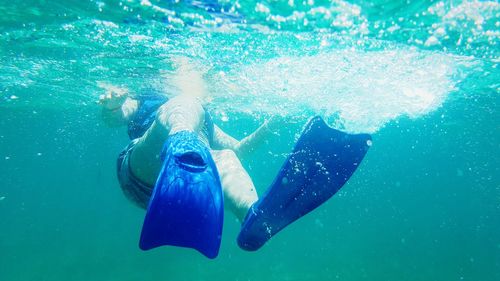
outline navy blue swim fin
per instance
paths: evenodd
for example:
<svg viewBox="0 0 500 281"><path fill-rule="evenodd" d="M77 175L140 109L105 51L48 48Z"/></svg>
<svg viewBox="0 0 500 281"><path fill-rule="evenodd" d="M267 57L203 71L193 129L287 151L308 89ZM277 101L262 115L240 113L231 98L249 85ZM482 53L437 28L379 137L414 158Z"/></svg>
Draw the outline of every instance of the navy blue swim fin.
<svg viewBox="0 0 500 281"><path fill-rule="evenodd" d="M194 133L183 131L169 137L162 150L163 165L151 196L144 221L139 245L142 250L147 250L164 245L194 248L209 258L215 258L218 254L221 241L223 222L223 198L220 180L215 164L207 148Z"/></svg>
<svg viewBox="0 0 500 281"><path fill-rule="evenodd" d="M364 157L371 143L371 137L367 134L352 135L331 128L319 117L314 117L307 124L293 151L285 162L274 181L265 194L250 209L243 223L237 240L240 247L245 250L252 251L258 250L274 235L291 223L318 207L334 195L347 181L357 168Z"/></svg>

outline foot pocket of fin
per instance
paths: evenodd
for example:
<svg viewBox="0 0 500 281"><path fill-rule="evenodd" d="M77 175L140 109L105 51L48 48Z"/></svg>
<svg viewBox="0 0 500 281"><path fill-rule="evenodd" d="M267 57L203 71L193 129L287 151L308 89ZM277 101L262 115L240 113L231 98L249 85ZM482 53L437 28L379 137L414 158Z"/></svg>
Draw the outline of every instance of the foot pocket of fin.
<svg viewBox="0 0 500 281"><path fill-rule="evenodd" d="M218 254L221 241L223 221L223 199L221 185L215 164L210 155L209 151L194 133L183 131L169 137L164 146L162 153L163 165L152 194L144 221L139 245L142 250L146 250L165 245L194 248L209 258L215 258Z"/></svg>

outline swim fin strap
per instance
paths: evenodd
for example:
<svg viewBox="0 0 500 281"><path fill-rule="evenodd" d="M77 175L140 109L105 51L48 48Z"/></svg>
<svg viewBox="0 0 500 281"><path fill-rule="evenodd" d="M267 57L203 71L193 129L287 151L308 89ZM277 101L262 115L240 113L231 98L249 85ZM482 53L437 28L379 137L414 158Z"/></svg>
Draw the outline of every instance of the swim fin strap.
<svg viewBox="0 0 500 281"><path fill-rule="evenodd" d="M209 258L215 258L218 254L221 242L223 222L223 198L220 180L215 164L206 145L202 143L193 132L182 131L169 137L165 143L162 151L163 165L150 199L143 225L139 245L142 250L147 250L164 245L193 248Z"/></svg>
<svg viewBox="0 0 500 281"><path fill-rule="evenodd" d="M267 191L250 209L242 225L237 241L239 246L244 250L253 251L257 250L261 247L272 237L286 226L318 207L334 195L348 180L357 168L364 157L371 143L371 137L367 134L348 134L331 128L319 117L314 117L306 125L291 154L287 159L272 184Z"/></svg>

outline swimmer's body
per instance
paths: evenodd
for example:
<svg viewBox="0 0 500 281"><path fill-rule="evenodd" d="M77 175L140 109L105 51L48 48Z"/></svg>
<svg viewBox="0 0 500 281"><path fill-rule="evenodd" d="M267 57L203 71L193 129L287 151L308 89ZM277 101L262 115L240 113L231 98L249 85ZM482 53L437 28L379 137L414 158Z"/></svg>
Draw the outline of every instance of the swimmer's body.
<svg viewBox="0 0 500 281"><path fill-rule="evenodd" d="M173 97L157 108L154 120L144 134L132 142L119 160L127 163L118 163L119 167L129 170L125 172L118 170L121 185L125 193L130 198L142 188L142 193L150 193L146 196L134 196L140 198L131 198L140 206L145 208L161 168L162 162L159 156L165 142L169 137L181 131L188 131L196 133L201 141L205 143L209 149L218 171L224 195L226 207L232 211L240 221L244 218L250 207L257 201L258 197L252 180L242 165L239 158L249 152L263 140L265 134L270 132L269 123L266 122L250 135L239 141L225 133L217 126L210 122L206 122L207 114L201 102L205 93L203 85L193 85L197 83L202 83L201 74L188 65L185 59L179 61L178 71L175 79L181 92L178 96ZM128 90L108 85L103 86L106 90L106 94L101 96L99 101L102 106L102 116L105 123L111 126L120 125L125 125L131 121L139 111L141 102L128 95Z"/></svg>

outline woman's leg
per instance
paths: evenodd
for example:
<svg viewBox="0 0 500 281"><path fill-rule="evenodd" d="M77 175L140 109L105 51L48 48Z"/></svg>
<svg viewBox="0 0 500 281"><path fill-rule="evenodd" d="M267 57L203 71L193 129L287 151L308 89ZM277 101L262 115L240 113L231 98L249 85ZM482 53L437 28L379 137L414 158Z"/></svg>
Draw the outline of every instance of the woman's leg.
<svg viewBox="0 0 500 281"><path fill-rule="evenodd" d="M180 131L189 131L198 133L204 122L205 113L203 107L197 99L190 97L182 96L178 96L171 99L159 108L156 119L151 126L135 145L130 157L130 167L134 175L142 181L153 186L162 166L160 155L164 144L169 135L172 135Z"/></svg>
<svg viewBox="0 0 500 281"><path fill-rule="evenodd" d="M227 149L225 150L212 150L211 153L217 167L221 181L222 187L224 194L225 205L235 214L240 221L242 221L252 204L256 202L258 198L254 185L250 177L233 151Z"/></svg>

